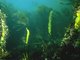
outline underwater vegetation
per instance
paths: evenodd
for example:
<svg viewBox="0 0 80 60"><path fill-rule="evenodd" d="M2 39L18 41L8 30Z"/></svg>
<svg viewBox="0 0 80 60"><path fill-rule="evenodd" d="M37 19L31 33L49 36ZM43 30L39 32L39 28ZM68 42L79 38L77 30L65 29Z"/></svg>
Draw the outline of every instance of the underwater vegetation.
<svg viewBox="0 0 80 60"><path fill-rule="evenodd" d="M0 58L4 55L5 55L6 52L7 54L6 47L6 40L8 33L8 28L6 24L6 14L4 14L0 9Z"/></svg>
<svg viewBox="0 0 80 60"><path fill-rule="evenodd" d="M52 26L51 22L52 22L53 11L50 11L49 19L48 24L48 32L51 36L51 26L52 28L51 24Z"/></svg>
<svg viewBox="0 0 80 60"><path fill-rule="evenodd" d="M26 28L26 33L27 31L26 38L26 44L28 44L29 36L30 36L30 32L28 28Z"/></svg>
<svg viewBox="0 0 80 60"><path fill-rule="evenodd" d="M80 11L79 9L76 13L77 16L75 20L75 29L79 29L80 27Z"/></svg>
<svg viewBox="0 0 80 60"><path fill-rule="evenodd" d="M79 0L72 0L66 5L71 4L70 6L74 7L71 9L67 7L65 8L63 8L59 11L57 11L53 8L43 5L38 6L35 11L28 12L26 9L26 11L18 10L13 6L8 4L7 3L5 0L3 1L1 0L0 3L0 60L80 60L80 28L80 4ZM60 3L63 4L64 6L64 3Z"/></svg>

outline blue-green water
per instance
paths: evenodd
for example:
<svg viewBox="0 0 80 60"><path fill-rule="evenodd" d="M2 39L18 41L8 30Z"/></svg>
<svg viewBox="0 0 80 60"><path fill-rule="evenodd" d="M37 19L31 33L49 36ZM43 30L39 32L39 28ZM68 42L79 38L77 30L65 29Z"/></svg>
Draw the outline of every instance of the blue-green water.
<svg viewBox="0 0 80 60"><path fill-rule="evenodd" d="M65 29L69 24L70 21L71 23L73 16L72 18L73 11L73 7L70 1L68 0L7 0L5 1L9 3L7 4L10 4L14 6L14 8L20 11L23 11L30 12L32 17L32 15L36 16L38 9L39 11L40 6L45 6L49 8L54 10L55 11L54 14L55 15L57 15L57 17L55 16L54 18L54 22L55 20L54 25L57 27L53 29L55 29L59 31L55 33L56 35L56 33L59 34L61 33L59 32L65 31ZM34 21L32 23L36 24L36 21L39 21L35 19L38 17L33 18L31 17L32 20L30 21ZM62 27L62 24L66 24L64 25ZM57 26L60 25L60 28ZM56 13L57 13L58 14L56 14ZM63 16L64 16L64 17L63 18ZM58 28L59 28L59 29L58 30Z"/></svg>
<svg viewBox="0 0 80 60"><path fill-rule="evenodd" d="M59 10L65 7L65 8L69 7L67 8L71 7L69 3L71 3L67 0L62 1L60 0L6 0L7 2L11 4L18 9L30 11L36 10L37 7L41 5L45 5L46 6L54 9ZM62 4L61 5L61 3L62 3ZM63 6L63 4L64 4L64 5Z"/></svg>

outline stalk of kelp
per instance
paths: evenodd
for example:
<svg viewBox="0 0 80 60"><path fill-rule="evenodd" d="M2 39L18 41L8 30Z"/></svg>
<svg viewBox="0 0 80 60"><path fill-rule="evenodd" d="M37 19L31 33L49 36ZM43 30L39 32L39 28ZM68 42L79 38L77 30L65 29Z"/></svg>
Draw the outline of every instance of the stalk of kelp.
<svg viewBox="0 0 80 60"><path fill-rule="evenodd" d="M26 39L25 43L28 44L30 34L30 30L27 28L26 27L26 31L27 35L26 33Z"/></svg>
<svg viewBox="0 0 80 60"><path fill-rule="evenodd" d="M49 14L48 25L48 31L49 35L51 35L51 31L52 27L51 29L52 25L51 23L52 21L53 11L51 10Z"/></svg>
<svg viewBox="0 0 80 60"><path fill-rule="evenodd" d="M6 24L6 14L4 14L0 9L0 58L3 54L4 56L5 51L6 53L5 49L6 45L4 44L6 44L6 40L8 32L8 28Z"/></svg>
<svg viewBox="0 0 80 60"><path fill-rule="evenodd" d="M76 17L77 16L75 20L75 24L74 25L75 29L80 29L80 8L79 8L76 13ZM80 7L80 6L79 5L79 7Z"/></svg>

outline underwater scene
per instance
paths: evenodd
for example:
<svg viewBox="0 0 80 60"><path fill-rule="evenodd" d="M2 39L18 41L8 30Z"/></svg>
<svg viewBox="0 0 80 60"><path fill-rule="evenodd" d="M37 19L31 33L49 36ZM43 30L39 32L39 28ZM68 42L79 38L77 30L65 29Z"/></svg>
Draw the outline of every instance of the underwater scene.
<svg viewBox="0 0 80 60"><path fill-rule="evenodd" d="M80 0L0 0L0 60L80 60Z"/></svg>

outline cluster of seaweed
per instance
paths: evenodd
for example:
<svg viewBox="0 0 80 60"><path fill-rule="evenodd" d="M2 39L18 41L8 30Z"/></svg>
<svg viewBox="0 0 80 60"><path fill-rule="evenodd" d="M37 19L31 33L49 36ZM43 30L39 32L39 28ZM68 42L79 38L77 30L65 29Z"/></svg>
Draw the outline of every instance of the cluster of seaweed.
<svg viewBox="0 0 80 60"><path fill-rule="evenodd" d="M0 59L3 55L4 57L7 53L6 48L6 40L8 33L8 28L5 22L6 22L6 16L0 9Z"/></svg>

